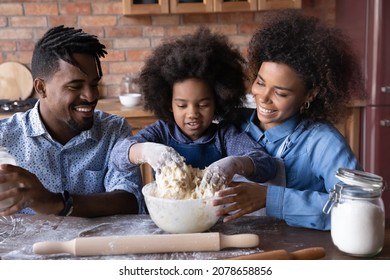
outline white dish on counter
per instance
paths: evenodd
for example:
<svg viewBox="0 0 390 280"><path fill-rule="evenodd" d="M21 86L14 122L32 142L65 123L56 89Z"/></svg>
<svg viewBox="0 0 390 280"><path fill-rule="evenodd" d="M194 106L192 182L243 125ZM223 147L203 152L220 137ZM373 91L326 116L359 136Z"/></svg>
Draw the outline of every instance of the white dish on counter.
<svg viewBox="0 0 390 280"><path fill-rule="evenodd" d="M120 103L124 106L129 107L133 107L139 105L141 102L141 94L139 93L123 93L125 94L120 94L119 97Z"/></svg>

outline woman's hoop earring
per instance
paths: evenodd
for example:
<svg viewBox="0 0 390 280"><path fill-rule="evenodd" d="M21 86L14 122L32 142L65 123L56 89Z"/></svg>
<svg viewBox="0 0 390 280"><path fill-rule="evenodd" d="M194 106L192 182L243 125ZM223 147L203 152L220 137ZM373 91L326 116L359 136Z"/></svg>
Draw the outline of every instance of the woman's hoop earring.
<svg viewBox="0 0 390 280"><path fill-rule="evenodd" d="M305 111L306 110L308 110L310 106L310 102L306 101L304 104Z"/></svg>

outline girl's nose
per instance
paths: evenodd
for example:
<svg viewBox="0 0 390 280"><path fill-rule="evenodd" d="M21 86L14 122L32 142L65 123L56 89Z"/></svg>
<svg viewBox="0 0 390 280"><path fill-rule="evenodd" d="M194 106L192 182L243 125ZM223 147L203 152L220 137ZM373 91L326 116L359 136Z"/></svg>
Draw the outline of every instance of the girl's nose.
<svg viewBox="0 0 390 280"><path fill-rule="evenodd" d="M197 107L198 106L188 106L188 110L187 113L189 117L197 117L199 115L199 111Z"/></svg>

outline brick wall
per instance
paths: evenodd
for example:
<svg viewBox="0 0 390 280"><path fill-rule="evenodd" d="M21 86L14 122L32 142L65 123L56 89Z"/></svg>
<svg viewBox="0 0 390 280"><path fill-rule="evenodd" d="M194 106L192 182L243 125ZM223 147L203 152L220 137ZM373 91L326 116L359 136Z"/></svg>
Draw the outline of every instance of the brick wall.
<svg viewBox="0 0 390 280"><path fill-rule="evenodd" d="M160 15L146 16L122 16L122 0L63 0L59 1L49 0L0 0L0 62L14 61L22 63L29 67L33 48L36 41L51 27L62 24L81 28L87 32L97 35L101 41L107 47L108 55L102 60L103 74L101 95L105 98L118 96L119 90L119 84L124 73L135 73L142 67L144 59L148 56L153 48L166 36L185 34L194 31L201 22L214 30L218 30L228 35L231 41L239 47L244 54L251 35L258 25L263 12L251 12L207 14ZM305 13L316 16L332 24L335 20L335 0L303 0L302 3Z"/></svg>

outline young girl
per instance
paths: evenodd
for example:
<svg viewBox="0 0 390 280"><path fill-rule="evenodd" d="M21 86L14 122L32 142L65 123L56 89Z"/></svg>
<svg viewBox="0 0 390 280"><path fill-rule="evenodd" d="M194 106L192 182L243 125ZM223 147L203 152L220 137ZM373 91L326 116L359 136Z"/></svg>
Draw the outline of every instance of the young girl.
<svg viewBox="0 0 390 280"><path fill-rule="evenodd" d="M240 132L229 123L234 119L236 107L242 106L246 93L243 65L244 61L239 51L232 47L225 35L214 33L205 28L200 28L193 34L187 35L165 42L155 49L152 55L146 62L139 76L138 83L144 98L144 108L154 113L160 120L142 130L136 135L119 142L114 148L112 156L114 164L121 170L126 170L137 164L147 162L158 172L164 164L172 161L182 165L181 158L184 157L186 164L202 169L207 167L202 183L228 184L236 173L258 182L264 182L271 178L275 175L275 162L244 132Z"/></svg>
<svg viewBox="0 0 390 280"><path fill-rule="evenodd" d="M321 212L329 196L328 192L338 180L335 176L338 168L360 169L358 162L345 139L331 123L336 123L346 115L347 107L353 94L364 95L359 63L348 44L347 38L338 30L322 24L318 19L301 15L299 11L288 10L276 12L252 37L249 47L249 76L252 82L252 90L256 103L256 110L247 111L241 127L271 155L280 159L284 166L278 169L277 177L285 177L284 183L263 185L251 183L240 183L231 188L219 192L220 199L214 201L214 205L232 203L220 211L220 216L235 211L233 215L226 217L226 222L265 207L267 215L282 219L292 226L312 228L325 230L330 229L330 216Z"/></svg>

